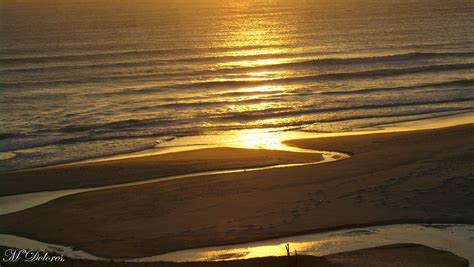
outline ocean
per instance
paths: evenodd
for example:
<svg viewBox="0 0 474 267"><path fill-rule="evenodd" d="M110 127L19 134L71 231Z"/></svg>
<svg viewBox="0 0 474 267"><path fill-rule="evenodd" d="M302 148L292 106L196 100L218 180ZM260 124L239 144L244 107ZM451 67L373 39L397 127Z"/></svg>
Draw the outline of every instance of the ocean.
<svg viewBox="0 0 474 267"><path fill-rule="evenodd" d="M396 123L473 112L474 101L474 2L470 0L319 0L309 1L269 0L129 0L66 0L0 0L0 170L11 170L62 163L146 150L180 137L234 134L240 131L256 129L271 132L299 131L316 132L344 132Z"/></svg>

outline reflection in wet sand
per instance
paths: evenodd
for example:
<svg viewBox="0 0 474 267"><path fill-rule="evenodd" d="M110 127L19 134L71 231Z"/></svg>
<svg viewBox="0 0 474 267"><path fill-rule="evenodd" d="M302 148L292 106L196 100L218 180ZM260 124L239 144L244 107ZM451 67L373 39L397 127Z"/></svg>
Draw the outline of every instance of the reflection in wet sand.
<svg viewBox="0 0 474 267"><path fill-rule="evenodd" d="M264 241L225 246L221 246L186 250L169 253L152 257L139 259L136 261L158 261L158 260L183 262L188 261L206 261L244 259L269 256L281 256L286 255L285 244L289 243L292 251L297 250L298 254L321 256L343 252L400 243L416 243L442 250L449 251L474 263L474 251L470 248L474 247L474 226L458 224L449 225L427 224L420 225L414 224L399 224L397 225L374 226L333 231L274 239Z"/></svg>
<svg viewBox="0 0 474 267"><path fill-rule="evenodd" d="M270 256L280 256L285 255L285 244L289 243L292 251L297 250L298 254L322 256L343 252L400 243L415 243L425 245L433 248L452 252L458 256L468 259L471 263L474 262L474 252L472 248L474 244L474 225L454 224L450 225L444 224L400 224L396 225L375 226L356 228L280 238L263 241L224 246L220 246L185 250L173 252L155 256L128 260L108 259L95 256L85 252L68 247L46 243L11 235L0 234L0 245L26 249L41 250L58 253L70 258L79 259L142 262L171 261L177 262L196 261L215 261L241 259Z"/></svg>

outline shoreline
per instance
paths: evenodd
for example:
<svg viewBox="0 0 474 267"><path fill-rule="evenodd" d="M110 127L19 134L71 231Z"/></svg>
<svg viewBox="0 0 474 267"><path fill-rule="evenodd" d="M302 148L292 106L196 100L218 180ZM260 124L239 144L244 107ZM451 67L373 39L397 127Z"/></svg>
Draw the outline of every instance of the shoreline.
<svg viewBox="0 0 474 267"><path fill-rule="evenodd" d="M397 225L438 225L436 224L445 225L465 225L474 226L474 219L446 220L441 219L421 220L414 219L412 220L402 220L380 221L376 221L368 223L358 224L353 224L341 225L325 228L314 230L310 230L299 232L295 232L290 235L286 235L274 236L263 239L257 239L239 243L224 243L216 245L193 247L189 247L183 250L179 250L167 251L154 256L145 256L148 257L163 256L168 254L172 254L190 250L197 250L209 248L233 246L238 246L253 243L262 243L278 239L286 239L297 238L301 236L320 234L324 234L330 232L341 231L361 228L390 226ZM127 258L112 258L118 260Z"/></svg>
<svg viewBox="0 0 474 267"><path fill-rule="evenodd" d="M66 189L50 191L43 191L10 195L0 196L0 215L8 214L35 207L49 202L50 201L67 196L89 192L127 187L146 184L163 182L181 179L188 179L194 177L238 173L243 173L274 169L322 164L345 159L350 156L346 154L337 152L326 152L316 151L312 153L322 157L322 159L318 161L311 161L304 163L295 163L272 165L266 165L262 167L250 167L242 169L221 169L198 172L181 174L154 178L123 183L91 187Z"/></svg>
<svg viewBox="0 0 474 267"><path fill-rule="evenodd" d="M136 185L146 183L157 182L161 180L171 180L175 177L189 177L202 175L251 171L265 169L323 163L345 158L344 153L310 150L304 153L275 150L262 150L239 148L231 148L221 147L195 150L150 156L69 165L0 173L0 184L4 184L0 189L0 197L13 197L24 194L30 194L63 190L83 190L105 187L113 188ZM17 190L21 185L29 180L31 176L41 177L40 184L36 184L36 190L29 189ZM114 181L101 181L103 171L114 175ZM76 180L64 185L60 185L72 177ZM80 180L84 175L90 175L88 181ZM139 176L139 178L128 178L131 176Z"/></svg>
<svg viewBox="0 0 474 267"><path fill-rule="evenodd" d="M76 253L81 254L81 258L100 262L105 261L130 262L151 262L162 261L162 257L167 258L168 254L184 253L195 250L203 250L228 247L245 247L255 243L266 243L271 241L285 239L285 243L296 243L296 241L290 241L309 235L328 234L345 231L349 232L363 228L376 228L398 226L409 226L416 225L436 228L438 225L442 228L447 225L447 228L459 226L474 226L474 219L446 220L442 219L420 220L415 219L411 220L402 220L378 221L362 224L350 224L300 232L295 232L290 235L276 236L263 239L250 240L242 243L224 243L217 245L213 245L194 247L188 247L182 250L165 251L165 252L155 255L144 256L140 258L120 257L108 257L98 256L89 252L78 249L74 246L70 246L66 244L55 243L49 240L35 240L24 236L12 234L6 234L12 236L27 239L34 242L40 242L49 245L55 249L69 248ZM32 249L29 247L18 247L10 245L11 247L19 249ZM86 253L91 256L96 259L89 258L81 253ZM172 262L189 262L182 260L178 261L168 260L164 260ZM355 250L345 250L340 253L350 252ZM0 246L6 246L0 239ZM453 253L451 250L446 249L445 251ZM376 248L380 246L371 246L370 248ZM0 232L0 237L5 234ZM249 258L236 258L239 259L251 259ZM148 260L156 257L156 260ZM52 251L51 252L56 253L59 251Z"/></svg>
<svg viewBox="0 0 474 267"><path fill-rule="evenodd" d="M257 145L247 145L235 140L235 136L230 135L230 138L226 138L215 143L210 142L216 135L208 135L188 136L177 138L159 145L152 149L143 150L120 154L82 160L39 167L38 168L58 167L78 164L100 162L121 159L126 159L179 152L191 151L206 148L217 148L226 147L237 148L266 149L277 148L277 150L290 151L296 147L287 146L282 143L295 139L348 136L378 133L400 132L422 130L436 129L470 124L474 123L474 112L469 111L455 114L445 115L428 118L417 119L385 124L364 128L358 128L351 131L339 132L322 132L300 131L286 131L280 132L281 136L277 139L282 145L274 144L269 148L264 146L260 147ZM204 145L199 143L211 143ZM239 131L233 134L238 135ZM277 131L269 131L273 133Z"/></svg>
<svg viewBox="0 0 474 267"><path fill-rule="evenodd" d="M286 266L290 265L307 266L341 266L341 264L353 266L366 266L367 264L382 263L386 266L414 265L419 266L429 266L442 263L451 266L469 266L469 261L464 258L447 251L415 243L398 243L392 244L360 249L351 251L334 253L323 256L319 256L300 254L296 255L296 250L294 254L287 256L269 256L244 259L213 261L183 262L173 262L161 261L153 262L153 266L161 266L165 267L178 266L200 267L213 266L231 267L244 266L252 267L263 266ZM59 266L69 266L72 264L75 266L115 266L119 264L122 266L149 266L149 262L135 262L99 261L84 259L78 259L66 257L61 253L48 254L48 255L61 258L64 262L55 262ZM0 246L0 254L14 248L10 247ZM29 265L22 263L20 257L20 262L14 265L19 266ZM40 262L39 266L44 266Z"/></svg>
<svg viewBox="0 0 474 267"><path fill-rule="evenodd" d="M260 165L250 165L242 169L235 169L242 166L236 166L230 169L222 168L212 168L194 173L174 173L170 176L163 175L130 181L130 182L110 184L101 184L84 187L60 189L54 192L56 196L49 197L49 200L43 200L38 204L27 204L27 207L21 208L21 203L19 209L15 208L11 212L9 207L3 208L7 212L1 212L0 215L7 214L46 203L54 199L70 195L86 192L137 185L183 178L188 178L197 176L262 170L276 168L282 168L325 163L350 157L353 153L349 151L337 150L339 151L322 151L317 148L307 149L301 146L292 146L291 142L302 138L292 139L288 137L279 139L279 146L275 149L265 149L250 147L245 147L244 145L227 147L205 146L201 146L181 151L171 150L172 152L161 151L160 153L151 153L143 154L141 151L137 156L135 153L95 159L64 164L10 171L4 172L0 172L0 176L10 174L50 170L56 172L63 168L73 168L98 164L105 164L117 161L137 160L155 157L162 155L177 154L184 152L190 152L209 151L227 149L249 149L255 151L274 152L278 153L283 151L288 152L319 154L323 157L313 162L307 162L282 164L270 165L266 164ZM378 130L372 130L322 134L306 133L303 139L314 139L332 137L347 137L363 135L399 133L427 130L433 130L468 125L473 123L465 121L472 118L464 113L460 115L446 116L422 120L425 124L413 126L418 121L410 121L387 125L388 127ZM40 194L39 198L45 198L44 193L52 190L42 190L17 194L12 194L2 195L0 189L0 207L2 207L2 202L7 203L25 201L31 202L30 198L35 196L28 196L38 193ZM301 137L301 133L296 133L296 136ZM295 137L292 131L290 136ZM62 194L60 190L66 191ZM447 117L452 119L446 120Z"/></svg>
<svg viewBox="0 0 474 267"><path fill-rule="evenodd" d="M278 150L298 152L296 147L287 146L282 143L295 139L308 138L337 137L381 133L400 132L436 129L470 124L474 123L474 112L463 112L453 115L446 115L420 119L403 121L395 123L391 123L365 128L358 128L351 131L323 133L306 131L285 131L281 132L275 131L269 131L272 133L278 133L281 135L278 139L279 144L273 144L270 148L257 145L247 145L237 140L235 135L239 135L240 131L236 131L228 137L216 142L213 139L219 135L207 135L187 136L176 138L158 145L153 148L144 150L139 150L94 158L90 158L73 161L28 168L0 171L0 175L14 172L29 171L60 167L64 167L92 163L96 163L117 160L123 160L151 156L213 148L221 148L225 147L230 148L265 149L269 150L273 149ZM253 129L258 131L260 129Z"/></svg>
<svg viewBox="0 0 474 267"><path fill-rule="evenodd" d="M267 256L274 256L285 255L278 248L284 244L288 244L305 255L322 256L368 248L401 243L416 243L430 247L435 247L462 257L474 262L474 254L471 249L473 242L469 239L472 235L473 224L433 223L409 223L387 224L376 224L369 226L350 227L334 230L322 231L314 233L300 234L284 237L277 237L271 239L238 244L206 247L167 253L138 260L142 262L159 260L180 262L193 261L205 261L215 259L223 259L227 260L246 259Z"/></svg>
<svg viewBox="0 0 474 267"><path fill-rule="evenodd" d="M245 173L216 175L181 181L166 181L158 187L154 184L141 185L86 193L64 197L34 208L3 216L0 225L1 232L22 233L39 240L49 239L59 244L74 244L91 252L95 250L79 244L77 238L85 234L89 239L100 241L104 233L116 233L106 239L118 245L108 245L106 255L119 255L113 251L120 247L139 246L132 239L149 237L143 233L151 231L158 239L147 243L148 247L122 256L160 254L164 252L204 246L238 243L318 230L344 225L344 219L356 225L377 221L426 221L445 220L442 222L465 221L472 219L473 209L466 205L472 202L473 193L467 184L471 181L467 167L472 163L466 153L470 154L471 136L473 124L455 127L399 133L392 133L344 137L292 140L294 144L310 149L317 147L334 151L336 147L351 147L355 155L346 160L312 166L294 167ZM53 224L74 225L74 235L66 228L48 238L49 225L29 226L28 219L45 217L53 219ZM217 232L205 226L213 225L223 218L235 217L241 218L234 222L228 220L223 226L233 231ZM90 223L79 216L78 212L93 221L96 229L89 229L99 237L92 237L84 231ZM176 237L168 236L164 245L159 231L176 231ZM457 171L447 172L446 165L456 157ZM176 221L176 216L193 217L191 222ZM403 173L409 173L417 169L419 173L409 179L403 177ZM119 225L109 225L109 218L120 218ZM58 208L66 204L74 208L74 213ZM440 202L439 195L452 194L451 198ZM389 162L380 159L383 155L392 155ZM286 199L274 198L285 191ZM202 240L198 242L180 241L184 239ZM126 226L127 232L114 232ZM311 173L318 173L322 178L312 177ZM412 212L403 207L413 205ZM327 217L335 212L339 218ZM389 154L393 149L398 149L397 154ZM377 164L366 165L374 160L378 160ZM434 169L426 174L426 168ZM347 208L349 212L338 214ZM270 225L279 222L276 228ZM373 176L381 172L384 176ZM430 172L437 175L427 177ZM310 196L316 192L316 198ZM184 234L179 231L191 231ZM428 157L430 162L423 161Z"/></svg>

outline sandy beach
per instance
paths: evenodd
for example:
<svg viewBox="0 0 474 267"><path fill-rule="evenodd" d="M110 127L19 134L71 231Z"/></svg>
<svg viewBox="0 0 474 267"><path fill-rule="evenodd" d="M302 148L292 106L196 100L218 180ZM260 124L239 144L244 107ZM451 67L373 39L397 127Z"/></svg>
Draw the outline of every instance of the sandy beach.
<svg viewBox="0 0 474 267"><path fill-rule="evenodd" d="M337 266L474 266L474 39L473 30L474 1L464 0L344 0L292 1L270 0L62 0L0 0L0 255L0 267L30 265L29 255L37 255L37 266L228 266L269 266L274 267ZM54 253L69 260L58 265L38 254ZM12 261L4 260L7 253L24 258ZM288 245L299 258L289 259Z"/></svg>
<svg viewBox="0 0 474 267"><path fill-rule="evenodd" d="M324 164L207 176L84 193L60 198L43 205L0 217L0 232L71 246L99 256L118 258L149 256L187 248L243 242L357 225L381 224L395 222L455 222L472 223L474 216L472 178L472 159L474 155L473 124L430 130L297 140L288 141L289 145L305 148L351 153L351 158ZM252 151L222 148L148 157L2 174L0 181L2 195L104 184L202 170L255 166L319 160L321 155L268 151Z"/></svg>
<svg viewBox="0 0 474 267"><path fill-rule="evenodd" d="M275 151L232 148L209 148L189 151L152 156L77 164L10 172L0 174L1 183L0 196L42 191L93 187L131 182L180 174L185 174L205 171L262 167L283 164L317 162L323 159L322 155L317 153L295 153L283 151Z"/></svg>

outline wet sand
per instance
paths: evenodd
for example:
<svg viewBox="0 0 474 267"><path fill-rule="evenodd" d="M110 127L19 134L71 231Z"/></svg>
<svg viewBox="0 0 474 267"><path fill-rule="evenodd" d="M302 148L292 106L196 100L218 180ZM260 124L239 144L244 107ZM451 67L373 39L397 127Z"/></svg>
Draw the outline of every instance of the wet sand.
<svg viewBox="0 0 474 267"><path fill-rule="evenodd" d="M149 256L187 248L246 242L274 237L360 225L380 224L392 222L431 222L472 223L474 216L474 197L472 160L474 155L473 124L440 129L397 133L389 133L288 141L290 145L306 148L346 152L353 154L351 158L325 164L206 176L77 194L57 199L41 206L0 217L0 232L22 236L57 244L70 245L95 255L116 258ZM2 177L0 186L3 194L33 191L56 186L34 181L39 177L32 170L16 184L14 179L9 179L7 192ZM108 168L89 171L97 178L113 182L116 174L127 179L128 168L119 168L128 160L110 162ZM200 150L188 156L188 160L214 158L227 162L221 155L209 155L209 151ZM259 156L249 159L243 155L235 155L235 162L260 164ZM183 154L176 153L174 172L179 167L188 171L187 161L179 159ZM52 183L69 176L54 177L53 171L45 178ZM76 174L81 178L91 165L85 164ZM167 172L166 165L159 165L160 172ZM283 155L278 160L289 163ZM74 186L74 182L66 182L67 186ZM203 167L201 162L191 166ZM213 166L210 160L206 168ZM29 187L30 180L35 186Z"/></svg>
<svg viewBox="0 0 474 267"><path fill-rule="evenodd" d="M296 256L292 253L291 257L269 257L217 262L201 262L181 263L159 262L148 263L112 262L66 259L65 262L54 263L54 266L75 266L79 267L86 266L93 266L118 267L116 266L139 267L151 266L158 267L259 267L263 266L282 267L306 267L353 266L411 266L415 267L428 266L446 266L455 267L468 266L468 261L451 253L416 244L398 244L392 245L360 250L330 255L322 257L300 255ZM32 263L20 262L11 266L30 266ZM44 263L36 263L35 266L49 266L52 264ZM10 249L5 247L0 247L0 253L4 254L5 250Z"/></svg>
<svg viewBox="0 0 474 267"><path fill-rule="evenodd" d="M0 173L0 196L28 193L32 192L94 187L124 183L181 174L185 174L204 171L233 169L252 168L283 164L316 162L324 159L320 153L299 153L279 151L232 148L208 148L197 150L134 158L65 165L18 171Z"/></svg>

